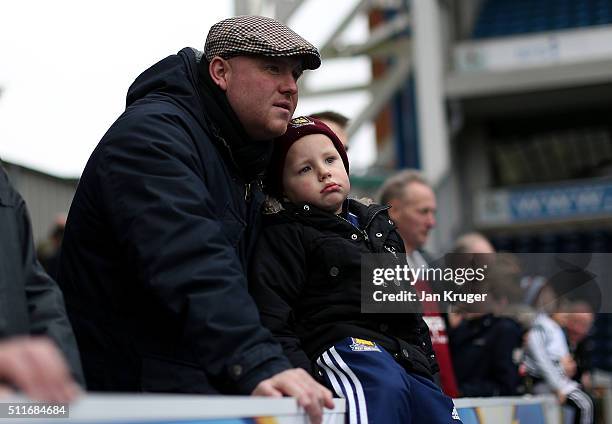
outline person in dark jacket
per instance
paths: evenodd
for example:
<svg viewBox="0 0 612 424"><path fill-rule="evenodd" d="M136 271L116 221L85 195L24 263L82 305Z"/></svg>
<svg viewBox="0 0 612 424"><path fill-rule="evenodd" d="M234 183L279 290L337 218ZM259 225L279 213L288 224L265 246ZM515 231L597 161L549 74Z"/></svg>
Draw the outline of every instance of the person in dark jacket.
<svg viewBox="0 0 612 424"><path fill-rule="evenodd" d="M0 293L0 393L5 391L6 385L16 387L32 398L64 402L74 399L80 390L75 380L82 383L83 379L78 349L66 312L60 289L44 270L36 258L31 226L26 206L20 195L12 186L4 169L0 168Z"/></svg>
<svg viewBox="0 0 612 424"><path fill-rule="evenodd" d="M459 385L460 395L464 397L499 396L516 396L520 381L517 359L513 355L521 347L523 331L520 325L510 318L490 314L474 313L467 314L458 326L450 330L449 337L453 363Z"/></svg>
<svg viewBox="0 0 612 424"><path fill-rule="evenodd" d="M304 69L317 69L321 60L316 48L285 26L269 17L239 16L216 23L209 31L203 55L189 47L157 63L140 75L129 89L126 110L103 137L87 163L70 210L62 248L59 278L81 351L88 388L99 391L138 391L272 395L293 394L317 422L321 416L320 402L332 407L330 393L303 372L293 369L278 344L260 322L256 306L248 292L245 268L257 234L262 196L259 183L272 151L271 139L284 133L298 100L297 80Z"/></svg>
<svg viewBox="0 0 612 424"><path fill-rule="evenodd" d="M251 265L250 289L259 307L263 322L280 341L286 354L293 364L320 376L338 396L346 398L350 423L381 422L387 423L414 422L447 423L459 420L452 402L433 382L432 376L437 370L427 326L419 313L402 316L395 314L361 314L361 255L376 253L402 257L395 252L403 253L403 243L387 213L388 207L372 204L368 206L347 198L350 190L348 175L349 164L343 145L334 132L321 121L310 117L300 117L292 120L286 133L275 140L275 148L267 181L270 193L282 202L268 216Z"/></svg>

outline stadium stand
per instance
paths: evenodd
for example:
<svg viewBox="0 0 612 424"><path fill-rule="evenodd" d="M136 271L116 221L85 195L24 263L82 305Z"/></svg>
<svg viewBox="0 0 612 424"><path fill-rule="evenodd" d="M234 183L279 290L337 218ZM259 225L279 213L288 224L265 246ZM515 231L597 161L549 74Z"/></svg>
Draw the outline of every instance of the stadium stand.
<svg viewBox="0 0 612 424"><path fill-rule="evenodd" d="M612 23L612 0L594 0L590 1L580 0L487 0L483 5L473 32L473 38L478 39L524 34L546 31L592 26Z"/></svg>

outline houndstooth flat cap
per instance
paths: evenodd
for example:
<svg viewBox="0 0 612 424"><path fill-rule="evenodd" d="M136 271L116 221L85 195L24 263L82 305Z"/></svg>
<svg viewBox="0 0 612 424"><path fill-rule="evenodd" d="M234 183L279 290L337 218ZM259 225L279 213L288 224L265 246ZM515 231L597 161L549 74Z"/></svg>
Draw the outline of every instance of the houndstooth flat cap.
<svg viewBox="0 0 612 424"><path fill-rule="evenodd" d="M278 57L299 56L303 58L303 69L316 69L321 65L321 59L319 53L315 47L285 25L278 21L271 18L259 16L236 16L216 23L210 29L205 43L204 52L206 59L210 62L216 55L225 59L242 55L258 55Z"/></svg>

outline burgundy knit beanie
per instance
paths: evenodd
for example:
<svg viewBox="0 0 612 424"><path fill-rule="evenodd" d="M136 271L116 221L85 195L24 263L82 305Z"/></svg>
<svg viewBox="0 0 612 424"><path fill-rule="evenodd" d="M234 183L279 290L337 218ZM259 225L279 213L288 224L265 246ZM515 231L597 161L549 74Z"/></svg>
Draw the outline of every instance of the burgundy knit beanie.
<svg viewBox="0 0 612 424"><path fill-rule="evenodd" d="M284 165L288 151L296 141L305 136L313 134L322 134L330 138L341 158L348 175L349 172L349 163L346 151L342 143L334 132L325 124L321 121L312 117L302 116L293 119L289 122L286 133L274 139L274 148L268 169L266 183L268 190L273 196L280 197L283 191L282 180Z"/></svg>

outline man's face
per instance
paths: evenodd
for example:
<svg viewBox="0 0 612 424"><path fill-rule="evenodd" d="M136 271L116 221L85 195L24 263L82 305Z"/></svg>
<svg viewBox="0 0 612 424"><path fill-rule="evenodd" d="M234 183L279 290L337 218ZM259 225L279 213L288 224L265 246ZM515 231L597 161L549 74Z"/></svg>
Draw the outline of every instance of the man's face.
<svg viewBox="0 0 612 424"><path fill-rule="evenodd" d="M429 187L419 182L412 182L404 187L403 196L390 202L391 208L389 212L390 217L395 223L409 253L423 246L427 241L430 230L435 226L436 222L435 215L437 206L434 191Z"/></svg>
<svg viewBox="0 0 612 424"><path fill-rule="evenodd" d="M288 123L292 117L298 101L298 90L297 81L302 72L301 60L297 58L279 58L260 56L238 56L227 60L228 65L225 77L225 91L230 104L249 136L255 140L261 140L270 139L284 134Z"/></svg>
<svg viewBox="0 0 612 424"><path fill-rule="evenodd" d="M593 324L594 318L593 314L585 312L586 313L568 313L567 316L568 318L565 324L569 340L572 344L576 344L583 340L588 334Z"/></svg>
<svg viewBox="0 0 612 424"><path fill-rule="evenodd" d="M324 119L319 119L324 123L334 132L342 143L347 152L349 148L348 141L348 136L345 129L335 122L330 120Z"/></svg>
<svg viewBox="0 0 612 424"><path fill-rule="evenodd" d="M322 134L311 134L301 138L292 145L287 154L283 171L283 183L284 193L291 202L306 202L330 212L337 213L341 212L342 204L348 195L350 190L349 179L341 158L338 152L329 138Z"/></svg>

